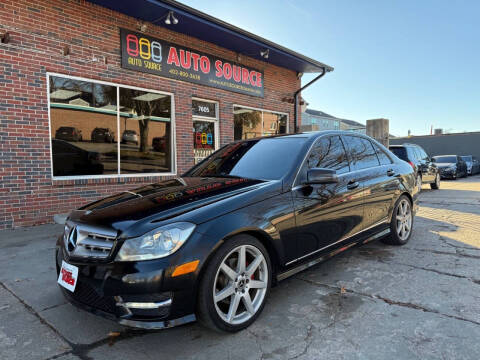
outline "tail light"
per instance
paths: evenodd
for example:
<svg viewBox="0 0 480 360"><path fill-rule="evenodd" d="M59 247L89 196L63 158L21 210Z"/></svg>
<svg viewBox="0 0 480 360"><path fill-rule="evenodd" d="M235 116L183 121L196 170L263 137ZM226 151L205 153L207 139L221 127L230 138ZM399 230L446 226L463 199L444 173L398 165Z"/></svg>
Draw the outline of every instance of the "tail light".
<svg viewBox="0 0 480 360"><path fill-rule="evenodd" d="M415 166L413 162L409 161L408 162L411 166L414 170L415 168Z"/></svg>

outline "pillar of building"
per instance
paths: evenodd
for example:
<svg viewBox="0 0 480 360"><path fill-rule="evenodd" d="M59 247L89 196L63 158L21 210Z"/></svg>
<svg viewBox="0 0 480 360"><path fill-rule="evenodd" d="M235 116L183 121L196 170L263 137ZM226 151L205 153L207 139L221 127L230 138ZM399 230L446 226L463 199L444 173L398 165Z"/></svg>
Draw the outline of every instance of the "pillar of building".
<svg viewBox="0 0 480 360"><path fill-rule="evenodd" d="M384 145L387 149L389 145L389 120L381 118L382 119L372 119L366 121L366 131L367 135L373 138Z"/></svg>

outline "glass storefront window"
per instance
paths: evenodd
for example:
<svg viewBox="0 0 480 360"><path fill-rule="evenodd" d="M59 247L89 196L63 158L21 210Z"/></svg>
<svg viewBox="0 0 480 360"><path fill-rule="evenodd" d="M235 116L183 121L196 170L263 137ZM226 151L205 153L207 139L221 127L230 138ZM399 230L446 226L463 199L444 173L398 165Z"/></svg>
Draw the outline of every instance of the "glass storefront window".
<svg viewBox="0 0 480 360"><path fill-rule="evenodd" d="M170 122L171 106L170 96L156 93L125 88L120 88L120 131L121 135L120 156L120 174L142 173L171 172Z"/></svg>
<svg viewBox="0 0 480 360"><path fill-rule="evenodd" d="M155 173L173 173L171 142L171 96L152 92L124 88L113 84L109 85L82 79L49 75L50 126L51 130L52 172L54 177L68 177ZM119 94L120 104L117 104L117 90Z"/></svg>
<svg viewBox="0 0 480 360"><path fill-rule="evenodd" d="M247 139L258 137L275 135L287 133L288 116L285 114L261 110L251 109L234 105L234 140Z"/></svg>

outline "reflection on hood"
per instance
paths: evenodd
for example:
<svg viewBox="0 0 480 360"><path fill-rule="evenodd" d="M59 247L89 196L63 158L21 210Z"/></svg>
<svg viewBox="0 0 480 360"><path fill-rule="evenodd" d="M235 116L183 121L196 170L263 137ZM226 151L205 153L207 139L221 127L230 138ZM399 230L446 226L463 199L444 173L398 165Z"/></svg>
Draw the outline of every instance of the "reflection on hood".
<svg viewBox="0 0 480 360"><path fill-rule="evenodd" d="M246 191L252 190L252 186L266 183L265 181L240 178L185 177L155 183L108 197L87 205L78 210L71 213L72 220L84 222L100 223L112 226L116 223L132 223L152 215L158 215L158 219L174 216L179 213L183 213Z"/></svg>

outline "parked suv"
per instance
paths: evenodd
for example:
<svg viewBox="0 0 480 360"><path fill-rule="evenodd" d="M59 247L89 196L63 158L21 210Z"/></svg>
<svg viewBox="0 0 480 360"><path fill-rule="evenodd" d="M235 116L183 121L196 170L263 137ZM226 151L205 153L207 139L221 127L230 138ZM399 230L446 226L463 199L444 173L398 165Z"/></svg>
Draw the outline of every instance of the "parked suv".
<svg viewBox="0 0 480 360"><path fill-rule="evenodd" d="M130 142L136 144L134 145L138 145L138 136L135 130L125 130L122 135L122 143L125 144Z"/></svg>
<svg viewBox="0 0 480 360"><path fill-rule="evenodd" d="M156 151L161 152L165 152L166 150L166 138L164 137L154 137L152 141L152 146L155 152Z"/></svg>
<svg viewBox="0 0 480 360"><path fill-rule="evenodd" d="M440 185L440 179L441 177L438 169L436 165L422 147L416 144L405 144L399 145L391 145L389 148L396 156L410 164L414 170L416 178L416 183L420 192L422 184L430 184L431 189L439 189Z"/></svg>
<svg viewBox="0 0 480 360"><path fill-rule="evenodd" d="M74 127L70 127L62 126L56 130L55 137L55 139L67 141L74 141L72 142L82 141L82 131Z"/></svg>
<svg viewBox="0 0 480 360"><path fill-rule="evenodd" d="M91 136L91 141L94 142L100 142L113 143L114 141L114 135L112 131L108 128L99 128L97 127L92 131Z"/></svg>

